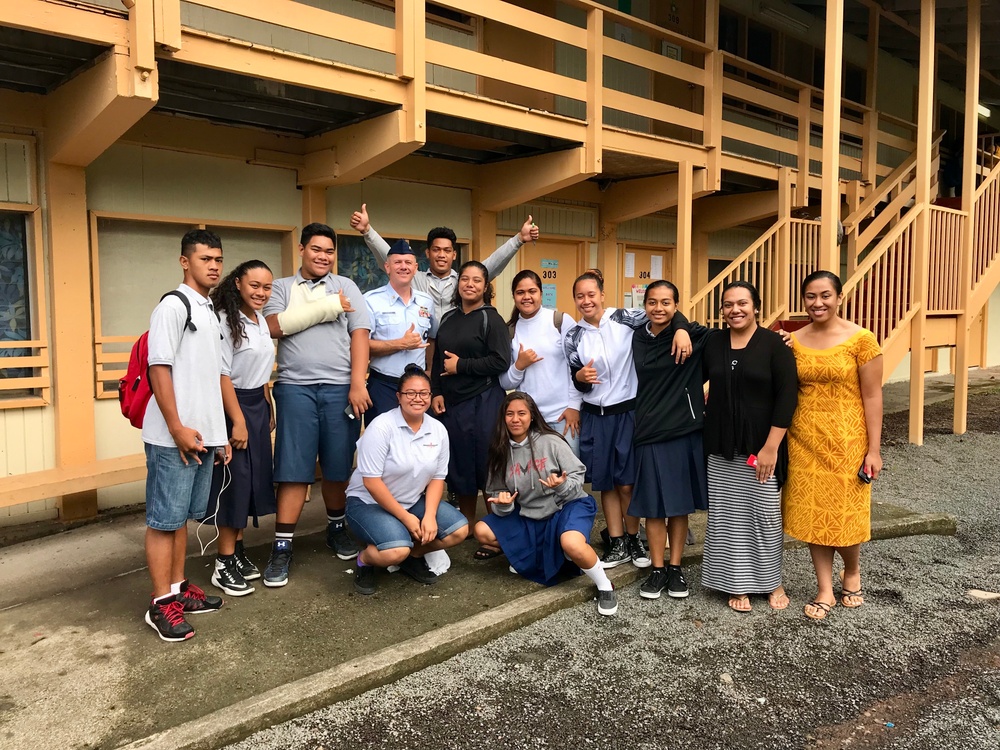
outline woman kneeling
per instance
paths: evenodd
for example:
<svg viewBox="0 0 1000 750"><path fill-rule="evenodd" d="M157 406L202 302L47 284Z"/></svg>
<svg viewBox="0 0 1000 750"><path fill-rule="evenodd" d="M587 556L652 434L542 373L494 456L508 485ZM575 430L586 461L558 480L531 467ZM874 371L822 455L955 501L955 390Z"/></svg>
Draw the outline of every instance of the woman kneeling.
<svg viewBox="0 0 1000 750"><path fill-rule="evenodd" d="M356 538L366 545L358 556L354 588L362 595L374 594L377 588L375 569L398 565L401 571L420 583L433 584L438 579L423 560L426 553L460 544L468 535L468 524L461 512L441 500L448 470L449 444L447 432L440 422L426 414L431 399L429 378L417 365L409 365L400 380L397 392L399 407L380 415L368 425L357 446L357 465L347 489L347 521Z"/></svg>
<svg viewBox="0 0 1000 750"><path fill-rule="evenodd" d="M487 490L493 513L475 525L475 536L481 544L499 546L516 572L528 579L548 586L556 583L568 560L573 567L570 571L582 570L598 587L598 613L613 616L617 610L616 594L589 541L596 513L596 501L581 490L585 468L560 435L548 426L532 398L526 393L516 391L506 395L489 450Z"/></svg>

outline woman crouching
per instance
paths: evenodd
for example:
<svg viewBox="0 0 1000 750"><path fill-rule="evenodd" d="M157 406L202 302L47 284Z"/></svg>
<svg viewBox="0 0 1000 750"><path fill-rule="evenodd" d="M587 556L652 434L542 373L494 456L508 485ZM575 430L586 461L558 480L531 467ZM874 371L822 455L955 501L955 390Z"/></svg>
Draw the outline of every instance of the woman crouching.
<svg viewBox="0 0 1000 750"><path fill-rule="evenodd" d="M376 569L398 565L401 571L420 583L433 584L438 579L424 560L425 553L455 546L467 538L468 526L464 515L449 504L441 502L449 460L448 434L443 425L426 413L431 403L430 379L418 365L407 365L399 381L397 392L399 407L380 415L368 425L357 446L357 465L347 489L346 520L356 538L365 546L358 556L354 587L359 594L370 595L377 591Z"/></svg>
<svg viewBox="0 0 1000 750"><path fill-rule="evenodd" d="M507 395L502 406L488 454L487 492L493 513L476 524L474 534L481 544L499 546L514 570L525 578L549 586L555 583L568 561L591 579L598 588L598 613L613 616L617 610L617 599L613 587L589 542L596 513L596 501L582 490L585 468L562 437L548 426L530 395L516 391Z"/></svg>

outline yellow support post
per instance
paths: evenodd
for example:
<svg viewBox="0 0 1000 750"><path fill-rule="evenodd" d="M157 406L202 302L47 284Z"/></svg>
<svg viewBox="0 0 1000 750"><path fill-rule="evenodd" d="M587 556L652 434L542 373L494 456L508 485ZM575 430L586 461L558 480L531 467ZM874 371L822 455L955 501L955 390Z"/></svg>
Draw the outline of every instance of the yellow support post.
<svg viewBox="0 0 1000 750"><path fill-rule="evenodd" d="M686 161L678 163L678 182L677 229L675 255L674 282L677 286L681 303L686 305L693 295L692 262L693 251L692 240L692 223L694 192L694 179L692 163Z"/></svg>
<svg viewBox="0 0 1000 750"><path fill-rule="evenodd" d="M826 28L822 148L822 197L821 212L822 224L819 267L840 274L840 252L837 239L841 208L839 175L840 159L843 47L844 3L834 0L826 4Z"/></svg>
<svg viewBox="0 0 1000 750"><path fill-rule="evenodd" d="M929 264L930 219L929 208L931 200L933 127L935 88L934 84L935 54L935 12L936 0L923 0L921 7L921 21L917 121L916 204L911 210L916 211L912 282L913 303L918 309L911 322L910 355L909 437L911 443L919 445L923 444L923 433L926 336Z"/></svg>
<svg viewBox="0 0 1000 750"><path fill-rule="evenodd" d="M971 333L976 311L970 309L972 285L972 263L974 251L975 202L978 136L978 106L980 81L981 29L981 0L968 0L967 11L967 22L965 122L963 160L962 208L966 213L962 242L960 266L960 312L956 322L955 376L953 427L954 434L963 434L967 431L968 415L968 397Z"/></svg>

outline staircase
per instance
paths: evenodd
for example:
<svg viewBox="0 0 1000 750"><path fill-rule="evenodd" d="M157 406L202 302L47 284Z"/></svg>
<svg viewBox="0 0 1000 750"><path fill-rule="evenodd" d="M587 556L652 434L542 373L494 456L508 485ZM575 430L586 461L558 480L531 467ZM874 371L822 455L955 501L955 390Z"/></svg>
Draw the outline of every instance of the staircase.
<svg viewBox="0 0 1000 750"><path fill-rule="evenodd" d="M1000 280L1000 163L995 143L982 143L979 155L980 184L976 190L971 223L968 212L944 206L914 204L916 156L915 152L879 184L845 220L845 244L842 254L848 277L844 285L843 316L874 332L883 348L885 379L903 362L911 347L912 321L926 307L921 337L926 348L957 345L960 321L967 324L980 313ZM690 304L691 318L721 328L721 293L726 284L738 279L756 285L762 297L761 323L770 327L783 320L805 317L798 288L805 276L818 268L821 222L780 216L770 228L695 295ZM920 268L920 233L926 233L927 260L925 283ZM974 231L971 259L964 253L964 238L969 230ZM934 174L936 170L941 133L934 141ZM926 296L917 293L922 283L928 284Z"/></svg>

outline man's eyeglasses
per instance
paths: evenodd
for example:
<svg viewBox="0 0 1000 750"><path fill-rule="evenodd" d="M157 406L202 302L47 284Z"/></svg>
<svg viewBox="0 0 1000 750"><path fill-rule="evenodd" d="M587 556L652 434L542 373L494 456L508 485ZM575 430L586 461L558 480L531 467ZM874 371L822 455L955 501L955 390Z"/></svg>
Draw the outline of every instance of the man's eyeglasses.
<svg viewBox="0 0 1000 750"><path fill-rule="evenodd" d="M399 392L402 396L410 400L420 399L422 400L431 398L431 392L427 390L422 391L408 390Z"/></svg>

